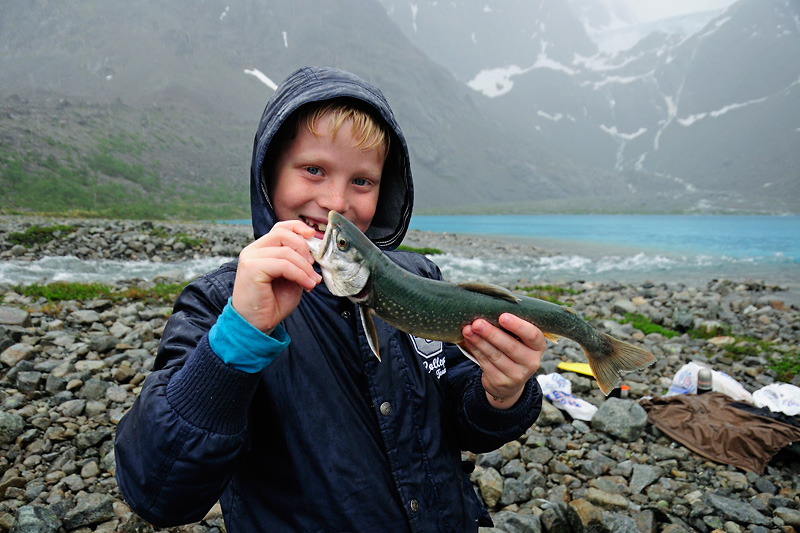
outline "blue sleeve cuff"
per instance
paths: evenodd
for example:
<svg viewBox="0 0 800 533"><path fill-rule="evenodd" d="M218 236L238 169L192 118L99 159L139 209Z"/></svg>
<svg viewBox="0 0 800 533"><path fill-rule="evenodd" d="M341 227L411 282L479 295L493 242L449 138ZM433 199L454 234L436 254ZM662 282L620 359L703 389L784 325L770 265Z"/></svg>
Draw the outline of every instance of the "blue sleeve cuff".
<svg viewBox="0 0 800 533"><path fill-rule="evenodd" d="M232 306L230 298L217 321L208 333L209 344L213 352L226 364L238 370L249 373L256 373L261 371L275 359L290 344L290 339L284 328L280 324L275 328L270 336L253 327Z"/></svg>

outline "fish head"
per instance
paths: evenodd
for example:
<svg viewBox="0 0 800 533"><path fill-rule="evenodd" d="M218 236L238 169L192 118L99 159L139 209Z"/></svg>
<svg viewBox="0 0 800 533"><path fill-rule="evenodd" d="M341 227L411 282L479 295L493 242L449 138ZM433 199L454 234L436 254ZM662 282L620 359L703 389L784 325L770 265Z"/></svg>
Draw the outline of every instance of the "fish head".
<svg viewBox="0 0 800 533"><path fill-rule="evenodd" d="M311 238L307 240L310 251L316 262L320 265L323 279L330 292L337 296L347 297L356 302L365 300L370 273L366 254L373 248L377 249L371 241L351 222L336 211L330 211L328 218L328 224L322 239Z"/></svg>

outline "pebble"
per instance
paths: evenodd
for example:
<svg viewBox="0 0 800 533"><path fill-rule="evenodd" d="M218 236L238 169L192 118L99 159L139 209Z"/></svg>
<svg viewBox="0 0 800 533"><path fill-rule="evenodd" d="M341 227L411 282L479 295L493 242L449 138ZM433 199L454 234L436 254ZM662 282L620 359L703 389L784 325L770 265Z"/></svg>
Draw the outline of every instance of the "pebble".
<svg viewBox="0 0 800 533"><path fill-rule="evenodd" d="M782 301L781 289L758 280L716 280L697 286L652 281L638 284L585 282L563 283L571 292L558 296L597 327L652 350L658 362L639 374L627 376L629 399L605 398L590 378L568 373L575 395L599 407L591 422L576 421L546 401L538 421L519 439L483 455L464 451L463 458L477 465L469 478L492 515L496 526L483 532L679 532L683 531L780 532L800 529L800 460L796 454L779 453L761 476L705 460L650 426L638 399L663 394L678 369L689 361L704 361L735 379L751 392L778 379L768 361L797 352L800 323L799 308ZM0 283L0 531L137 531L183 533L224 531L219 508L199 523L157 530L131 512L116 487L113 442L116 423L133 402L144 379L150 374L164 322L171 311L169 302L146 304L95 299L45 306ZM82 258L135 260L158 257L165 262L218 254L235 256L251 237L250 227L135 221L45 221L13 217L0 220L0 260L34 260L42 254L75 254ZM408 245L432 247L467 256L486 248L494 254L533 254L530 248L516 242L484 242L477 247L473 236L409 232ZM31 250L6 242L6 235L34 224L74 223L78 231ZM584 355L570 340L549 346L539 372L553 372L560 361L584 362ZM658 324L684 333L671 339L621 324L624 313L638 312ZM697 340L685 333L689 327L713 330L722 325L724 334ZM161 275L168 282L183 281L180 271Z"/></svg>

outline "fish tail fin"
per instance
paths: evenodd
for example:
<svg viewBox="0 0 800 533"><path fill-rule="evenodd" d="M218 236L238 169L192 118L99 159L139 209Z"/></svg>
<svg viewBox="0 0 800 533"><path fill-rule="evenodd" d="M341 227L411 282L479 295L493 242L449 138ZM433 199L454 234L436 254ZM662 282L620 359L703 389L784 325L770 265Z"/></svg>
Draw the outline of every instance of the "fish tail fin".
<svg viewBox="0 0 800 533"><path fill-rule="evenodd" d="M620 372L629 372L646 368L655 362L655 356L646 350L616 339L608 335L600 333L608 343L608 352L600 355L590 353L584 349L587 359L600 389L606 396L622 382Z"/></svg>

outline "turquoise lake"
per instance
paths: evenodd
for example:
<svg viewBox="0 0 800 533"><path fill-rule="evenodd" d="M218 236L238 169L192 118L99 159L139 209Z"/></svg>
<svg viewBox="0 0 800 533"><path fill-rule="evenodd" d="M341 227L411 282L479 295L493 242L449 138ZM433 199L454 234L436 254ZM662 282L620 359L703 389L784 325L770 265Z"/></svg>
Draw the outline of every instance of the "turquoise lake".
<svg viewBox="0 0 800 533"><path fill-rule="evenodd" d="M800 304L800 216L668 215L498 215L494 216L414 216L410 228L424 231L457 233L518 240L550 253L527 256L459 256L451 254L431 256L450 281L483 280L512 284L522 279L537 283L553 283L573 281L678 282L700 286L713 279L758 280L790 289L787 299ZM148 261L82 261L72 257L44 257L34 262L0 261L0 283L23 283L54 280L85 281L111 281L136 277L149 279L166 271L181 270L190 278L213 269L232 257L205 258L177 263L156 263ZM250 220L225 222L248 224Z"/></svg>
<svg viewBox="0 0 800 533"><path fill-rule="evenodd" d="M520 279L538 282L558 282L579 280L632 282L648 280L656 282L681 282L701 285L713 279L758 280L792 289L792 300L800 300L800 216L674 215L518 215L455 216L414 216L410 228L425 231L470 234L520 240L554 253L547 257L481 257L463 258L450 255L432 256L448 279L459 281L489 276L496 281L512 283Z"/></svg>

